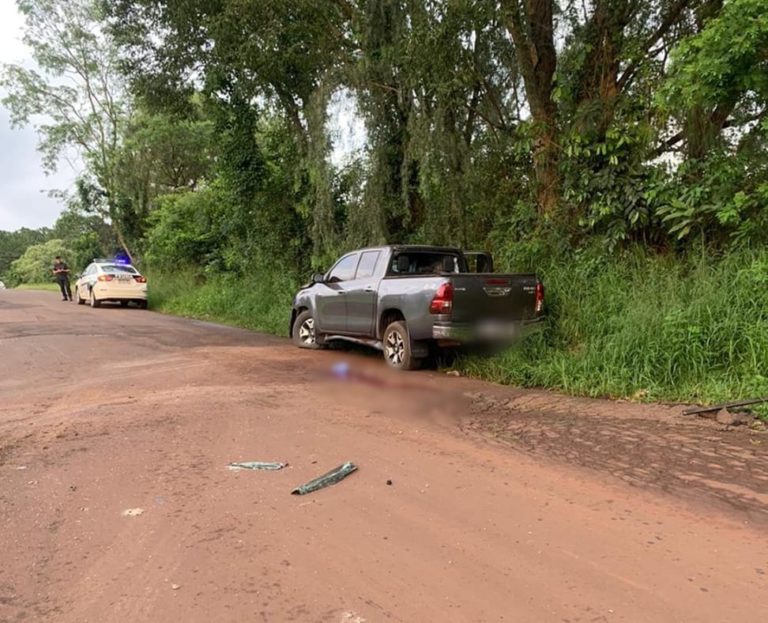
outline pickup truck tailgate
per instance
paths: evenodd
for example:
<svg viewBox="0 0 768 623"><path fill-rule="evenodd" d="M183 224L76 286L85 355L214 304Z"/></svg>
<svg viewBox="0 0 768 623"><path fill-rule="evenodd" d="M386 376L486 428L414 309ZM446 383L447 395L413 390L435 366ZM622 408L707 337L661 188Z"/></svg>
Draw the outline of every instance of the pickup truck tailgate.
<svg viewBox="0 0 768 623"><path fill-rule="evenodd" d="M536 293L537 277L533 274L451 274L451 281L454 287L451 321L458 323L471 323L488 320L501 321L522 321L536 318Z"/></svg>

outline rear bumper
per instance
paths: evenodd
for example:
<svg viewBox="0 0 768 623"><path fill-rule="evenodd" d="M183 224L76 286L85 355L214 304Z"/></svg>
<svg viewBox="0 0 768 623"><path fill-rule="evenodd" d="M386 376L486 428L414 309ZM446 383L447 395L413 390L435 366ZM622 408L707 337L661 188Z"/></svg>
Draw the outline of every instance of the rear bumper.
<svg viewBox="0 0 768 623"><path fill-rule="evenodd" d="M96 299L100 301L138 300L147 300L147 290L146 286L142 287L123 287L97 286L92 289Z"/></svg>
<svg viewBox="0 0 768 623"><path fill-rule="evenodd" d="M475 323L471 324L467 323L436 322L433 327L432 334L433 339L463 343L492 342L511 342L526 335L541 326L544 317L534 319L523 321L487 324Z"/></svg>

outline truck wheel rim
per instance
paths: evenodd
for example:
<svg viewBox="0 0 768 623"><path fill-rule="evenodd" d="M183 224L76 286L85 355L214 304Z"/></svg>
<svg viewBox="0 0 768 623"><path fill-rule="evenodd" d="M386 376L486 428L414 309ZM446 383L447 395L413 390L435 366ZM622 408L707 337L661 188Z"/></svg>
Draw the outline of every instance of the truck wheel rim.
<svg viewBox="0 0 768 623"><path fill-rule="evenodd" d="M402 363L405 349L404 345L404 341L401 335L396 331L392 331L387 338L386 345L386 355L389 361L393 364L398 365Z"/></svg>
<svg viewBox="0 0 768 623"><path fill-rule="evenodd" d="M313 344L315 341L314 322L313 318L307 318L301 325L299 329L299 337L302 343L307 344Z"/></svg>

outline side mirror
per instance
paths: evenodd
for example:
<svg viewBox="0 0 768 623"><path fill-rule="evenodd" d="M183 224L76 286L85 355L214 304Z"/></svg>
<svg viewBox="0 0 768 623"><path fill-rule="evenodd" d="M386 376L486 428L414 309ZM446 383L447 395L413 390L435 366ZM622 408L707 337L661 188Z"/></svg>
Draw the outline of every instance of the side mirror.
<svg viewBox="0 0 768 623"><path fill-rule="evenodd" d="M82 275L80 273L76 273L74 276L75 279L79 279Z"/></svg>
<svg viewBox="0 0 768 623"><path fill-rule="evenodd" d="M314 273L312 276L311 280L312 284L315 284L322 283L326 280L324 274L320 273Z"/></svg>

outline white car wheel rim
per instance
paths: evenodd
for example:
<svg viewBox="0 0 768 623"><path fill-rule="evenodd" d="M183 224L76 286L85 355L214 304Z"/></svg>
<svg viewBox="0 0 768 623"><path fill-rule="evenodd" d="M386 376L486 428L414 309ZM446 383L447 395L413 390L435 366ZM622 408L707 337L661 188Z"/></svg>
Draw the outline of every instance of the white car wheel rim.
<svg viewBox="0 0 768 623"><path fill-rule="evenodd" d="M392 331L387 338L385 348L386 355L391 364L400 365L404 359L405 345L403 337L396 331Z"/></svg>
<svg viewBox="0 0 768 623"><path fill-rule="evenodd" d="M299 328L299 337L300 341L304 344L315 344L315 339L314 322L313 318L307 318L301 325Z"/></svg>

